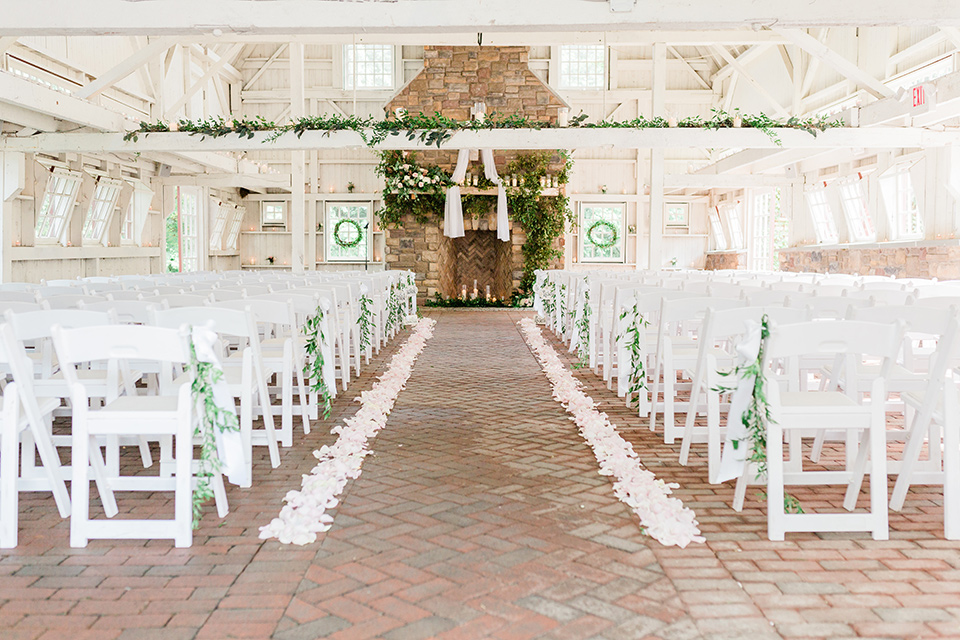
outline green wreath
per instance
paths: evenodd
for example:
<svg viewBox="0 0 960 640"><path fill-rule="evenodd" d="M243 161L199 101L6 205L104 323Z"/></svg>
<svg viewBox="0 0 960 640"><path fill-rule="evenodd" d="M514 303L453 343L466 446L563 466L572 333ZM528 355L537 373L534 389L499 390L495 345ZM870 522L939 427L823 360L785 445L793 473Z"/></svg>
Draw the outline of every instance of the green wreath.
<svg viewBox="0 0 960 640"><path fill-rule="evenodd" d="M604 249L612 247L617 243L619 236L616 226L610 222L605 220L596 220L588 229L586 235L587 239L596 247L600 249ZM594 236L594 232L599 228L604 228L609 229L610 237L609 241L597 240Z"/></svg>
<svg viewBox="0 0 960 640"><path fill-rule="evenodd" d="M334 240L339 247L346 248L351 248L357 246L361 241L363 236L361 227L357 221L350 219L341 219L336 224L333 232ZM346 224L352 226L356 231L356 237L352 240L343 240L340 235L341 227Z"/></svg>

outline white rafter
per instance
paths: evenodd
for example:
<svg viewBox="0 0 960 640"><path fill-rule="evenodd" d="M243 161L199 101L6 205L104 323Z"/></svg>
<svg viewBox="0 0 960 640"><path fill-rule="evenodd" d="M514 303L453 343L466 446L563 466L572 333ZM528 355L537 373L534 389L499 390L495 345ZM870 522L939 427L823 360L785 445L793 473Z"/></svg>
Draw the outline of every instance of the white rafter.
<svg viewBox="0 0 960 640"><path fill-rule="evenodd" d="M75 95L80 98L89 98L109 88L121 80L148 63L150 59L171 47L176 42L176 38L168 37L161 37L153 40L126 59L100 75L93 81L76 91Z"/></svg>
<svg viewBox="0 0 960 640"><path fill-rule="evenodd" d="M240 51L244 45L238 43L229 48L225 54L207 68L204 74L197 81L181 94L179 98L168 108L163 117L168 119L174 116L190 99L195 94L228 63L228 61Z"/></svg>
<svg viewBox="0 0 960 640"><path fill-rule="evenodd" d="M728 64L753 86L756 91L773 107L779 117L788 117L789 113L770 93L763 84L756 80L748 70L721 45L714 45L714 48L717 52Z"/></svg>
<svg viewBox="0 0 960 640"><path fill-rule="evenodd" d="M890 97L894 92L877 79L861 69L855 64L803 30L795 29L775 29L782 35L814 57L833 68L846 78L850 79L876 97L881 98Z"/></svg>

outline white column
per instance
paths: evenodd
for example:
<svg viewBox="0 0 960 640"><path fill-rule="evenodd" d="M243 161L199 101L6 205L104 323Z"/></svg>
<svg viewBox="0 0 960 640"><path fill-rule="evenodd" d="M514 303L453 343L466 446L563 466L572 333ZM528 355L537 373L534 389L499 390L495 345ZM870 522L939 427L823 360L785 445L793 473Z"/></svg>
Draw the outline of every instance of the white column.
<svg viewBox="0 0 960 640"><path fill-rule="evenodd" d="M12 245L13 216L16 203L15 199L25 187L25 179L26 159L25 154L10 152L0 152L0 282L10 282L12 261L9 249Z"/></svg>
<svg viewBox="0 0 960 640"><path fill-rule="evenodd" d="M662 264L664 190L664 149L651 149L649 184L650 189L649 200L649 231L648 268L653 269L660 269ZM665 108L666 74L666 43L653 43L653 66L651 100L651 117L666 117Z"/></svg>
<svg viewBox="0 0 960 640"><path fill-rule="evenodd" d="M291 155L291 206L289 214L291 237L291 270L295 273L302 273L304 269L305 240L306 193L305 188L306 178L305 173L306 151L293 151ZM295 119L305 115L304 67L304 45L298 41L289 44L291 93L291 118Z"/></svg>

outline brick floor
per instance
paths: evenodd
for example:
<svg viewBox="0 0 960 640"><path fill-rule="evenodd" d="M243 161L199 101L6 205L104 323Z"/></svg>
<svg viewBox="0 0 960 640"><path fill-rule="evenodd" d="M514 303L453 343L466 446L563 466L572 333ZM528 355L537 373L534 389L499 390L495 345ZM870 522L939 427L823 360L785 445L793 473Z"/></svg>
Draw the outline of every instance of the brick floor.
<svg viewBox="0 0 960 640"><path fill-rule="evenodd" d="M232 513L221 521L209 506L192 548L180 551L167 542L93 541L87 549L69 549L67 521L60 520L49 496L24 494L21 505L21 546L0 554L0 638L163 638L391 639L444 638L669 639L874 637L879 638L960 637L960 544L942 540L942 491L915 488L901 514L891 514L891 541L876 543L863 534L791 534L784 543L766 541L764 508L750 491L743 514L731 511L732 487L707 484L705 459L694 455L688 468L677 464L678 446L666 446L588 370L577 373L649 467L663 479L682 484L676 494L697 512L708 543L667 549L641 535L636 518L614 498L609 479L598 475L594 458L559 405L552 399L548 383L515 327L520 311L445 310L432 312L439 321L383 431L375 438L361 478L347 486L332 529L315 544L297 548L258 540L257 529L276 514L282 497L313 464L311 451L334 438L323 426L282 452L283 466L271 470L265 451L258 450L253 489L227 488ZM356 411L351 399L371 384L402 336L334 404L333 420ZM170 507L168 500L150 494L121 498L121 513L136 516ZM843 496L798 492L800 500L835 506ZM137 464L133 453L123 463Z"/></svg>

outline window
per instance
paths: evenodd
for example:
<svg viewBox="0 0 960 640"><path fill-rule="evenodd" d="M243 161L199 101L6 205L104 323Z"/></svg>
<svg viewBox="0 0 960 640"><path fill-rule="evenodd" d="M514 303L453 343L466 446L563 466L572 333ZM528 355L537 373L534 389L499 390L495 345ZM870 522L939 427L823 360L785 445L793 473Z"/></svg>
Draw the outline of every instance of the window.
<svg viewBox="0 0 960 640"><path fill-rule="evenodd" d="M232 217L228 228L225 245L225 250L237 250L237 243L242 223L246 213L245 207L241 206L235 206Z"/></svg>
<svg viewBox="0 0 960 640"><path fill-rule="evenodd" d="M228 219L233 212L234 206L211 199L210 204L212 210L216 211L216 216L213 221L213 225L211 229L209 241L209 249L212 251L221 251L223 238Z"/></svg>
<svg viewBox="0 0 960 640"><path fill-rule="evenodd" d="M844 215L846 219L852 242L871 242L876 240L876 231L868 208L863 186L862 176L858 175L855 179L842 181L839 185L839 193Z"/></svg>
<svg viewBox="0 0 960 640"><path fill-rule="evenodd" d="M714 244L714 249L717 251L723 251L727 250L727 243L722 226L719 212L719 208L715 207L709 216L709 219L711 234Z"/></svg>
<svg viewBox="0 0 960 640"><path fill-rule="evenodd" d="M368 231L371 207L369 203L340 203L328 202L327 207L327 218L325 242L327 261L357 261L362 262L368 260Z"/></svg>
<svg viewBox="0 0 960 640"><path fill-rule="evenodd" d="M175 187L175 209L174 213L177 226L177 251L178 255L177 270L181 272L197 271L199 267L199 211L200 197L197 189L188 187Z"/></svg>
<svg viewBox="0 0 960 640"><path fill-rule="evenodd" d="M119 180L100 178L97 182L95 190L85 217L82 232L83 241L90 241L94 243L104 243L104 233L116 207L122 184Z"/></svg>
<svg viewBox="0 0 960 640"><path fill-rule="evenodd" d="M581 210L580 262L624 262L624 224L625 204L597 203L592 204L582 203Z"/></svg>
<svg viewBox="0 0 960 640"><path fill-rule="evenodd" d="M895 92L902 88L908 90L914 87L934 80L944 76L954 71L954 62L952 54L901 75L884 83Z"/></svg>
<svg viewBox="0 0 960 640"><path fill-rule="evenodd" d="M605 88L606 72L606 48L602 45L560 45L560 87L568 89L601 89Z"/></svg>
<svg viewBox="0 0 960 640"><path fill-rule="evenodd" d="M285 228L286 220L286 202L281 201L279 202L263 202L261 210L261 227L281 227Z"/></svg>
<svg viewBox="0 0 960 640"><path fill-rule="evenodd" d="M46 188L35 228L35 236L38 241L59 241L63 242L62 237L76 200L81 182L81 174L57 168L53 171L47 183Z"/></svg>
<svg viewBox="0 0 960 640"><path fill-rule="evenodd" d="M818 243L837 243L839 238L833 213L827 198L827 192L825 188L805 192L805 195Z"/></svg>
<svg viewBox="0 0 960 640"><path fill-rule="evenodd" d="M743 229L740 210L739 200L737 203L724 206L722 209L726 224L729 231L730 248L736 250L744 250L745 246Z"/></svg>
<svg viewBox="0 0 960 640"><path fill-rule="evenodd" d="M392 45L359 44L357 45L344 45L343 52L343 85L345 89L391 89L394 85L394 49Z"/></svg>
<svg viewBox="0 0 960 640"><path fill-rule="evenodd" d="M126 210L124 219L121 229L121 244L141 245L143 230L147 222L154 193L146 184L139 180L129 181L134 190Z"/></svg>
<svg viewBox="0 0 960 640"><path fill-rule="evenodd" d="M881 175L879 181L882 196L892 232L891 240L900 240L923 239L924 229L911 174L911 166L903 165L898 165L888 170Z"/></svg>
<svg viewBox="0 0 960 640"><path fill-rule="evenodd" d="M750 226L748 254L749 269L761 271L773 269L773 213L774 195L771 191L758 194L753 197L750 209Z"/></svg>

